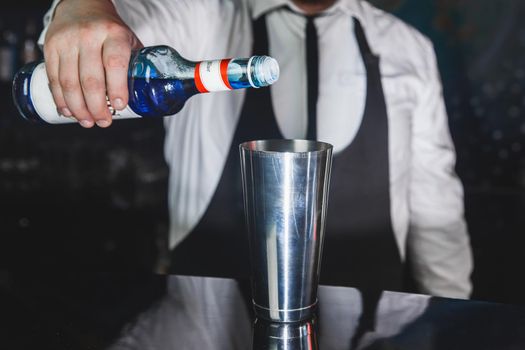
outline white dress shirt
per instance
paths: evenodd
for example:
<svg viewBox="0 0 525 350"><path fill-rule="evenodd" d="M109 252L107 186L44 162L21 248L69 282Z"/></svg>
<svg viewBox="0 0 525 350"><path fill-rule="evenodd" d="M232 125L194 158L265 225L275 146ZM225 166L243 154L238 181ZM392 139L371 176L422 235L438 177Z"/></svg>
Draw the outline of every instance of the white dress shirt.
<svg viewBox="0 0 525 350"><path fill-rule="evenodd" d="M339 0L320 17L315 19L319 40L319 89L317 130L319 139L333 144L335 152L341 151L351 143L361 123L366 96L366 73L354 34L352 17L356 17L363 26L372 51L379 56L389 124L390 191L392 224L401 256L409 254L416 279L422 291L430 294L467 298L471 291L472 258L464 216L462 186L454 171L455 153L449 132L440 79L432 44L426 37L398 19L360 0ZM306 20L290 11L275 9L287 4L299 11L289 0L114 0L119 14L146 46L163 44L174 47L183 56L191 60L199 60L250 56L252 46L251 21L267 12L269 54L277 59L281 68L281 78L271 89L272 102L280 130L285 138L305 138L307 125L307 97L304 31ZM165 155L170 171L169 184L170 244L173 248L194 228L204 214L218 184L244 100L245 91L201 94L190 99L180 113L165 119L166 130ZM46 17L46 24L52 15L52 8Z"/></svg>

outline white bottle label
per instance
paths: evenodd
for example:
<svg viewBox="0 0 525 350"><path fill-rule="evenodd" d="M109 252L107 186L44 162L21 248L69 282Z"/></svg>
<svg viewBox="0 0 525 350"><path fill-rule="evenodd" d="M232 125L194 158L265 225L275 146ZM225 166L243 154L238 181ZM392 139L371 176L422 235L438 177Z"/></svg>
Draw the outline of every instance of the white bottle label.
<svg viewBox="0 0 525 350"><path fill-rule="evenodd" d="M44 63L40 63L34 70L31 78L30 87L31 99L36 112L45 122L52 124L61 124L78 122L74 118L62 116L58 112L52 96ZM113 116L113 120L135 118L140 118L141 116L135 113L128 105L124 110L116 112Z"/></svg>
<svg viewBox="0 0 525 350"><path fill-rule="evenodd" d="M228 64L232 60L228 59L223 60L203 61L197 64L195 72L195 82L198 90L202 93L208 92L223 91L233 90L228 80L227 72Z"/></svg>

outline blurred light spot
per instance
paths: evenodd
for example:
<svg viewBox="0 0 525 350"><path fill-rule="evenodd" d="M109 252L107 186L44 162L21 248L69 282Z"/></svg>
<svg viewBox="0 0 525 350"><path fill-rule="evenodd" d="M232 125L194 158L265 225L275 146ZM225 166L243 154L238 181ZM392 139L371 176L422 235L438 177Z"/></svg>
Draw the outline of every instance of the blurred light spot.
<svg viewBox="0 0 525 350"><path fill-rule="evenodd" d="M490 98L494 98L496 94L496 92L492 84L488 83L485 83L482 88L484 94Z"/></svg>
<svg viewBox="0 0 525 350"><path fill-rule="evenodd" d="M485 110L481 107L477 107L474 109L474 113L476 117L480 118L484 116Z"/></svg>
<svg viewBox="0 0 525 350"><path fill-rule="evenodd" d="M19 219L19 225L21 228L25 228L29 227L30 222L28 218L27 217L23 217Z"/></svg>
<svg viewBox="0 0 525 350"><path fill-rule="evenodd" d="M492 134L492 138L495 140L501 140L503 137L503 132L500 130L495 130Z"/></svg>
<svg viewBox="0 0 525 350"><path fill-rule="evenodd" d="M498 153L498 157L501 159L508 159L509 155L508 151L505 149L501 149Z"/></svg>
<svg viewBox="0 0 525 350"><path fill-rule="evenodd" d="M508 113L511 118L515 118L519 117L521 111L519 107L515 106L511 106Z"/></svg>

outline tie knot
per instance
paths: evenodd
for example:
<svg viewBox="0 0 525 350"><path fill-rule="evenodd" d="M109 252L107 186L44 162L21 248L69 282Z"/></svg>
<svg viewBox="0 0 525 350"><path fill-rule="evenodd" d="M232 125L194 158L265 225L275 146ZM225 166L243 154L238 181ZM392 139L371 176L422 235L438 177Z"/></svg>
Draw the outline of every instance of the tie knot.
<svg viewBox="0 0 525 350"><path fill-rule="evenodd" d="M316 31L317 33L316 28L314 20L317 16L305 16L306 20L307 20L306 25L306 31L307 35L313 35L317 36Z"/></svg>
<svg viewBox="0 0 525 350"><path fill-rule="evenodd" d="M308 23L314 23L314 20L318 17L320 16L316 15L303 15L307 20Z"/></svg>
<svg viewBox="0 0 525 350"><path fill-rule="evenodd" d="M297 11L287 5L286 5L282 7L282 8L298 16L304 17L307 21L307 23L313 23L316 18L321 16L321 14L304 14Z"/></svg>

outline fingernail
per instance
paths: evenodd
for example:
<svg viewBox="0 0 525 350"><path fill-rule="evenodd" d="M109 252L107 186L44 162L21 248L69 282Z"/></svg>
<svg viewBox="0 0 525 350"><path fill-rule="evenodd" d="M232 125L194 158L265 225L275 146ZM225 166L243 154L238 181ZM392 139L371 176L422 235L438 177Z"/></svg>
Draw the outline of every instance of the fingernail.
<svg viewBox="0 0 525 350"><path fill-rule="evenodd" d="M81 126L83 126L85 128L91 128L93 126L93 122L89 120L81 120L80 122Z"/></svg>
<svg viewBox="0 0 525 350"><path fill-rule="evenodd" d="M70 110L68 108L64 107L65 108L60 109L60 114L62 114L64 116L68 117L72 116L72 114Z"/></svg>
<svg viewBox="0 0 525 350"><path fill-rule="evenodd" d="M104 128L109 126L110 124L110 122L106 120L98 120L96 123L98 126Z"/></svg>
<svg viewBox="0 0 525 350"><path fill-rule="evenodd" d="M116 98L113 102L113 104L112 104L115 109L120 110L124 109L125 107L123 100L119 98Z"/></svg>

